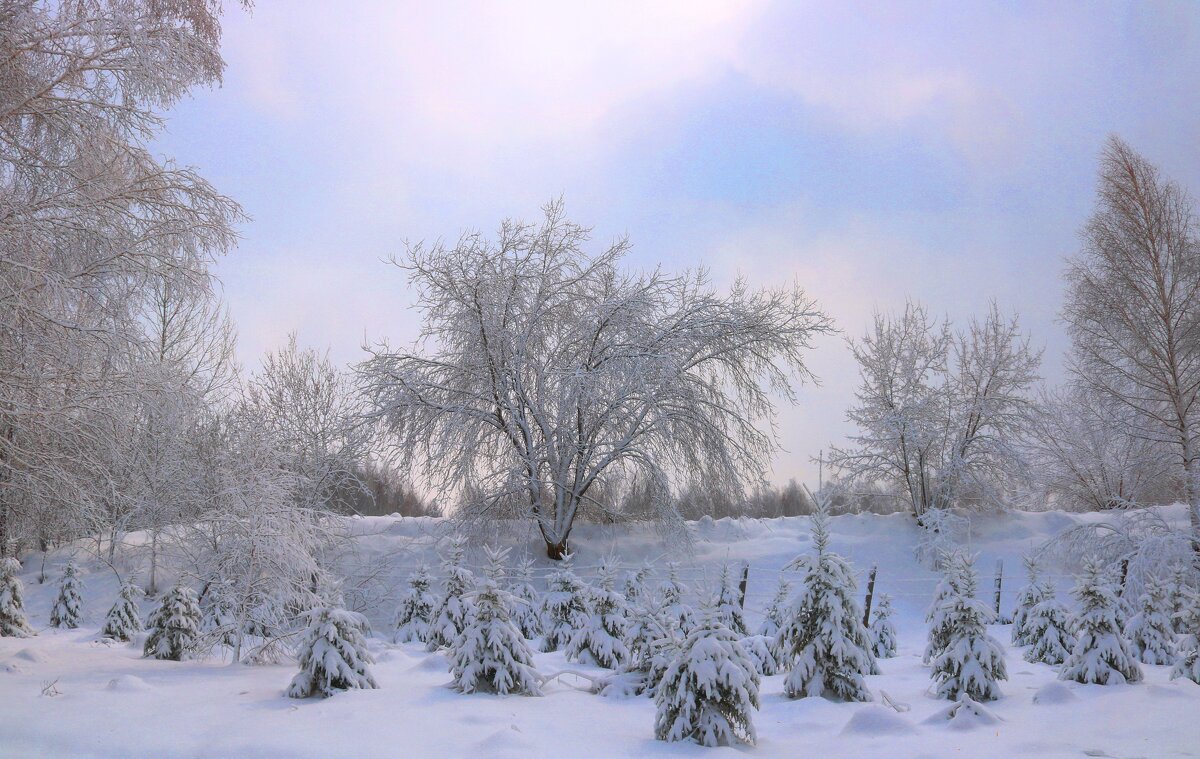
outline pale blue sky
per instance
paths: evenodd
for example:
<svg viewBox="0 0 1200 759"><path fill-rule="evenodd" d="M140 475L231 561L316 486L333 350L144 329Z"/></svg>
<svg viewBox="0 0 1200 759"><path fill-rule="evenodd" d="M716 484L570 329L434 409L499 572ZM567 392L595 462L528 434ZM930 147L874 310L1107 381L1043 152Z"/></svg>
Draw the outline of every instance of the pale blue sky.
<svg viewBox="0 0 1200 759"><path fill-rule="evenodd" d="M797 278L851 336L862 332L874 308L896 309L909 295L961 321L995 298L1004 309L1019 311L1036 344L1046 346L1046 378L1059 380L1066 339L1056 317L1062 294L1059 274L1091 206L1097 154L1107 134L1119 133L1178 180L1200 193L1200 3L928 3L684 2L526 3L260 2L251 16L233 9L226 18L225 87L199 93L176 109L159 146L181 162L194 165L253 215L240 247L218 269L241 335L240 356L248 367L295 328L302 343L331 348L340 363L358 360L363 339L411 340L417 326L402 274L379 262L409 239L453 238L465 227L491 229L505 216L536 217L541 203L562 193L574 220L594 226L598 245L626 231L634 242L630 265L709 266L720 283L740 272L762 285ZM843 416L856 384L856 369L841 339L828 339L811 357L824 386L802 390L799 405L780 412L784 452L775 463L774 479L816 479L810 458L848 432Z"/></svg>

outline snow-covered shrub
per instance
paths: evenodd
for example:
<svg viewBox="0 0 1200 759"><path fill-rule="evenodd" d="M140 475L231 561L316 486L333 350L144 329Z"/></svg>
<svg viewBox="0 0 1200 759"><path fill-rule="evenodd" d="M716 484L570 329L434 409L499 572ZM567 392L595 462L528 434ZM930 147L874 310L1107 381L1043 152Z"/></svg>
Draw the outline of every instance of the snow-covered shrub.
<svg viewBox="0 0 1200 759"><path fill-rule="evenodd" d="M710 614L705 616L688 634L676 658L667 669L656 691L656 738L665 741L693 740L705 746L732 745L738 743L754 744L756 738L751 716L752 710L759 708L759 677L752 662L733 633Z"/></svg>
<svg viewBox="0 0 1200 759"><path fill-rule="evenodd" d="M614 588L616 572L606 559L599 568L598 585L589 591L589 612L583 626L575 632L565 649L567 660L578 660L611 669L619 668L629 658L629 650L624 641L627 629L627 610L624 599Z"/></svg>
<svg viewBox="0 0 1200 759"><path fill-rule="evenodd" d="M1142 678L1141 669L1122 634L1117 612L1118 600L1105 568L1098 560L1091 559L1086 562L1074 592L1079 608L1071 629L1076 642L1060 673L1061 679L1102 685L1139 682Z"/></svg>
<svg viewBox="0 0 1200 759"><path fill-rule="evenodd" d="M740 594L733 575L727 563L722 565L718 592L715 602L715 610L722 623L737 635L745 637L748 633L744 619L742 607L740 603Z"/></svg>
<svg viewBox="0 0 1200 759"><path fill-rule="evenodd" d="M746 654L753 662L757 673L761 676L772 676L778 674L781 668L775 654L775 638L762 635L755 635L742 638L741 643Z"/></svg>
<svg viewBox="0 0 1200 759"><path fill-rule="evenodd" d="M623 587L623 591L626 603L631 606L638 602L643 595L648 592L648 581L653 576L654 570L653 565L647 560L636 570L627 573Z"/></svg>
<svg viewBox="0 0 1200 759"><path fill-rule="evenodd" d="M82 607L81 586L76 565L73 561L68 563L64 571L58 595L50 614L50 624L55 627L73 629L78 627L82 619Z"/></svg>
<svg viewBox="0 0 1200 759"><path fill-rule="evenodd" d="M614 676L609 678L600 693L606 696L628 696L646 694L653 695L667 668L674 660L682 643L676 620L667 610L659 594L647 592L641 595L638 603L632 608L626 633L626 643L629 653L626 661Z"/></svg>
<svg viewBox="0 0 1200 759"><path fill-rule="evenodd" d="M869 628L869 634L872 645L872 653L878 658L891 658L896 655L897 641L897 633L892 620L893 612L890 596L883 593L880 597Z"/></svg>
<svg viewBox="0 0 1200 759"><path fill-rule="evenodd" d="M18 577L20 565L15 558L0 558L0 637L10 637L25 638L35 634L29 625L24 611L22 583Z"/></svg>
<svg viewBox="0 0 1200 759"><path fill-rule="evenodd" d="M946 645L932 661L932 676L938 697L958 701L965 697L978 701L990 701L1001 697L997 682L1008 678L1002 645L988 634L986 627L993 614L986 605L975 598L977 580L971 556L960 555L946 569L956 574L955 580L950 584L954 591L936 611L936 624L946 632Z"/></svg>
<svg viewBox="0 0 1200 759"><path fill-rule="evenodd" d="M160 606L152 612L148 621L149 635L144 645L144 656L151 658L179 661L194 651L198 640L201 615L195 593L188 587L177 585L163 597Z"/></svg>
<svg viewBox="0 0 1200 759"><path fill-rule="evenodd" d="M556 651L569 645L575 633L587 623L589 612L584 585L572 570L572 554L565 554L556 570L548 577L547 590L542 599L541 620L543 635L541 650L545 652Z"/></svg>
<svg viewBox="0 0 1200 759"><path fill-rule="evenodd" d="M134 635L143 629L137 602L138 596L142 594L141 588L131 581L127 580L122 585L118 598L107 614L104 626L101 631L101 635L120 641L129 641Z"/></svg>
<svg viewBox="0 0 1200 759"><path fill-rule="evenodd" d="M1171 620L1170 601L1166 587L1155 578L1147 578L1144 583L1145 589L1141 597L1140 609L1126 622L1124 632L1133 653L1141 662L1154 665L1162 665L1173 664L1177 657L1175 635Z"/></svg>
<svg viewBox="0 0 1200 759"><path fill-rule="evenodd" d="M481 583L478 591L474 595L472 612L465 627L453 644L451 671L456 689L464 693L483 691L501 694L541 695L539 677L533 665L532 653L525 639L511 620L509 608L511 597L500 588L496 579L490 575Z"/></svg>
<svg viewBox="0 0 1200 759"><path fill-rule="evenodd" d="M1188 634L1187 623L1190 610L1200 597L1200 593L1189 586L1188 579L1191 570L1190 561L1178 561L1172 570L1169 588L1169 598L1174 632L1181 634Z"/></svg>
<svg viewBox="0 0 1200 759"><path fill-rule="evenodd" d="M423 564L409 578L409 587L399 604L396 614L394 640L399 643L414 642L426 643L428 639L430 626L433 621L437 600L430 590L432 581L427 567Z"/></svg>
<svg viewBox="0 0 1200 759"><path fill-rule="evenodd" d="M532 640L541 634L541 595L533 585L533 559L526 555L518 564L508 591L513 596L512 620L526 640Z"/></svg>
<svg viewBox="0 0 1200 759"><path fill-rule="evenodd" d="M842 557L828 550L827 511L823 505L813 517L813 540L816 551L814 555L799 557L788 566L805 569L803 586L786 623L778 635L778 646L790 670L784 684L785 694L791 698L823 696L849 701L870 701L871 697L863 676L878 673L867 630L862 623L862 611L855 599L856 585L851 567Z"/></svg>
<svg viewBox="0 0 1200 759"><path fill-rule="evenodd" d="M914 551L916 559L924 565L939 571L944 560L958 552L960 547L967 542L971 526L969 518L946 508L931 508L920 515L918 522L922 528L917 545Z"/></svg>
<svg viewBox="0 0 1200 759"><path fill-rule="evenodd" d="M757 635L762 635L774 639L786 621L790 607L791 585L782 575L779 580L776 592L764 613L764 618L757 631Z"/></svg>
<svg viewBox="0 0 1200 759"><path fill-rule="evenodd" d="M452 645L464 628L472 610L473 603L467 595L475 588L475 579L470 570L463 566L466 544L466 538L457 535L452 537L448 547L443 566L445 577L443 581L443 592L433 616L433 622L429 629L426 649L432 651Z"/></svg>
<svg viewBox="0 0 1200 759"><path fill-rule="evenodd" d="M305 698L316 695L328 697L346 689L376 689L378 685L369 668L373 661L367 649L365 636L369 629L366 619L360 614L340 608L333 607L312 610L306 613L308 624L299 647L298 660L300 671L293 679L285 692L289 698Z"/></svg>
<svg viewBox="0 0 1200 759"><path fill-rule="evenodd" d="M1031 643L1027 621L1030 611L1046 597L1046 588L1040 580L1040 566L1035 556L1025 556L1023 560L1027 574L1027 583L1020 592L1012 616L1011 641L1014 646L1025 646Z"/></svg>
<svg viewBox="0 0 1200 759"><path fill-rule="evenodd" d="M235 646L239 633L239 625L234 604L229 593L228 586L222 582L212 582L200 603L202 612L200 630L212 643ZM248 634L253 632L253 627L243 632Z"/></svg>
<svg viewBox="0 0 1200 759"><path fill-rule="evenodd" d="M661 584L660 589L663 603L670 614L674 617L681 632L686 634L694 624L695 618L695 613L691 606L686 603L685 599L688 593L688 588L679 580L679 565L670 561L667 565L668 573L668 578Z"/></svg>
<svg viewBox="0 0 1200 759"><path fill-rule="evenodd" d="M1185 603L1185 611L1181 616L1184 621L1185 633L1178 646L1178 655L1171 675L1171 679L1186 678L1200 685L1200 606L1199 599L1192 594L1190 598L1191 604Z"/></svg>
<svg viewBox="0 0 1200 759"><path fill-rule="evenodd" d="M1070 615L1066 608L1055 596L1052 586L1046 585L1043 600L1031 609L1025 620L1029 647L1024 656L1026 661L1057 665L1063 663L1068 657L1076 642L1070 630Z"/></svg>

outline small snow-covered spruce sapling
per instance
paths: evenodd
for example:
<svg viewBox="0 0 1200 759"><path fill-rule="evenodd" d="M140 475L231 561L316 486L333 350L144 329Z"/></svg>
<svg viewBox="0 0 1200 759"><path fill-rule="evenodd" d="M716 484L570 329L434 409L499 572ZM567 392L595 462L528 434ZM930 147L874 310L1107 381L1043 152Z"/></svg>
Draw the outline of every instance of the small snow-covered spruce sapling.
<svg viewBox="0 0 1200 759"><path fill-rule="evenodd" d="M648 590L648 582L654 573L653 565L647 560L636 570L631 571L626 575L623 590L626 603L631 606L637 603Z"/></svg>
<svg viewBox="0 0 1200 759"><path fill-rule="evenodd" d="M82 608L81 585L78 575L78 570L74 562L69 562L65 568L60 587L59 593L50 614L50 622L53 627L73 629L77 628L82 620Z"/></svg>
<svg viewBox="0 0 1200 759"><path fill-rule="evenodd" d="M1171 679L1186 678L1200 685L1200 598L1193 594L1189 594L1182 604L1184 611L1179 615L1183 620L1184 636L1179 642L1177 659L1171 674Z"/></svg>
<svg viewBox="0 0 1200 759"><path fill-rule="evenodd" d="M142 625L137 601L142 592L141 588L131 581L127 579L122 585L117 599L106 615L105 623L101 631L101 635L120 641L129 641L136 634L142 631Z"/></svg>
<svg viewBox="0 0 1200 759"><path fill-rule="evenodd" d="M626 633L626 643L629 653L626 661L601 689L601 695L612 696L654 695L663 675L675 658L682 643L676 620L668 612L659 594L648 590L639 596L639 600L633 607Z"/></svg>
<svg viewBox="0 0 1200 759"><path fill-rule="evenodd" d="M797 557L789 566L806 570L803 586L787 621L778 634L779 648L790 670L784 683L785 694L791 698L824 696L842 701L870 701L872 697L866 686L864 676L879 673L867 631L862 622L862 611L855 599L856 585L850 565L841 557L828 549L828 509L826 500L822 500L813 518L814 555Z"/></svg>
<svg viewBox="0 0 1200 759"><path fill-rule="evenodd" d="M997 681L1008 679L1002 645L988 634L986 626L992 618L992 611L975 596L977 580L972 557L959 553L947 567L947 571L957 573L956 581L950 585L956 590L938 609L939 623L947 632L947 644L932 661L932 675L938 697L958 701L969 699L979 702L995 700L1001 696Z"/></svg>
<svg viewBox="0 0 1200 759"><path fill-rule="evenodd" d="M893 612L890 595L884 594L880 597L869 628L869 634L872 644L872 653L878 658L891 658L896 656L897 644L897 632L892 620Z"/></svg>
<svg viewBox="0 0 1200 759"><path fill-rule="evenodd" d="M734 633L743 637L748 634L740 601L740 594L729 566L726 562L722 566L717 597L715 602L716 612L724 624Z"/></svg>
<svg viewBox="0 0 1200 759"><path fill-rule="evenodd" d="M1020 592L1012 616L1011 641L1014 646L1025 646L1031 643L1027 622L1030 611L1046 597L1046 587L1042 584L1040 576L1040 566L1036 558L1030 554L1023 558L1028 580Z"/></svg>
<svg viewBox="0 0 1200 759"><path fill-rule="evenodd" d="M201 601L202 613L200 631L211 643L232 646L237 644L240 624L228 585L224 582L214 581Z"/></svg>
<svg viewBox="0 0 1200 759"><path fill-rule="evenodd" d="M589 612L582 626L574 634L565 649L567 659L591 663L609 669L618 669L629 657L629 651L624 639L627 628L627 609L623 597L614 590L616 571L606 558L600 565L598 573L598 585L589 591Z"/></svg>
<svg viewBox="0 0 1200 759"><path fill-rule="evenodd" d="M451 538L444 561L443 568L445 575L443 582L443 594L433 615L433 622L430 627L427 638L427 650L431 652L443 647L450 647L464 628L472 610L472 602L468 595L475 588L475 578L471 571L463 565L466 547L466 540L464 536L456 535Z"/></svg>
<svg viewBox="0 0 1200 759"><path fill-rule="evenodd" d="M1119 602L1108 574L1100 560L1092 558L1086 561L1074 592L1078 605L1078 613L1074 619L1072 632L1076 640L1075 644L1059 675L1060 679L1102 685L1140 682L1142 678L1141 669L1122 634L1117 608Z"/></svg>
<svg viewBox="0 0 1200 759"><path fill-rule="evenodd" d="M1173 624L1173 629L1180 634L1188 634L1187 623L1189 616L1190 607L1195 604L1198 598L1198 592L1189 587L1188 578L1191 569L1189 561L1178 561L1172 572L1169 589L1169 594Z"/></svg>
<svg viewBox="0 0 1200 759"><path fill-rule="evenodd" d="M511 595L501 589L498 572L490 570L474 595L472 613L453 646L451 670L455 688L464 694L481 691L499 694L540 695L540 678L533 665L532 653L525 639L513 623L510 614ZM491 554L492 566L498 567L508 550L499 550Z"/></svg>
<svg viewBox="0 0 1200 759"><path fill-rule="evenodd" d="M780 667L775 651L775 638L763 635L744 636L741 640L742 645L748 657L752 660L759 675L764 676L772 676L779 673Z"/></svg>
<svg viewBox="0 0 1200 759"><path fill-rule="evenodd" d="M396 615L396 628L394 638L397 643L417 642L424 643L428 641L430 627L433 621L437 599L430 590L432 582L428 568L423 564L409 577L409 587L399 604Z"/></svg>
<svg viewBox="0 0 1200 759"><path fill-rule="evenodd" d="M674 562L667 563L668 577L660 586L663 602L669 613L673 615L680 630L685 636L694 623L695 611L684 601L689 589L679 580L679 565Z"/></svg>
<svg viewBox="0 0 1200 759"><path fill-rule="evenodd" d="M542 652L553 652L568 646L576 632L586 624L589 613L584 585L572 569L573 555L568 553L563 555L559 565L548 579L547 590L543 597L541 613L543 637L541 648Z"/></svg>
<svg viewBox="0 0 1200 759"><path fill-rule="evenodd" d="M1068 658L1076 642L1070 630L1070 614L1064 605L1056 598L1052 587L1047 586L1045 598L1031 609L1026 620L1028 634L1029 646L1024 655L1025 660L1032 663L1040 662L1051 665L1061 664Z"/></svg>
<svg viewBox="0 0 1200 759"><path fill-rule="evenodd" d="M22 584L18 576L20 565L15 558L0 558L0 637L10 637L21 638L30 637L35 634L29 625L24 610Z"/></svg>
<svg viewBox="0 0 1200 759"><path fill-rule="evenodd" d="M144 655L149 658L179 661L194 651L198 643L201 614L194 590L177 584L163 598L159 606L152 612L148 621L149 634L144 645Z"/></svg>
<svg viewBox="0 0 1200 759"><path fill-rule="evenodd" d="M764 612L764 618L757 630L757 634L769 637L775 638L785 622L790 608L791 585L785 578L781 576L774 596Z"/></svg>
<svg viewBox="0 0 1200 759"><path fill-rule="evenodd" d="M541 634L541 595L533 585L533 570L534 562L531 556L526 555L517 565L509 586L509 591L513 598L512 618L518 629L527 640L532 640Z"/></svg>
<svg viewBox="0 0 1200 759"><path fill-rule="evenodd" d="M1127 622L1124 631L1133 653L1142 663L1157 665L1173 664L1177 657L1175 635L1171 619L1170 601L1167 586L1150 575L1145 581L1138 610Z"/></svg>
<svg viewBox="0 0 1200 759"><path fill-rule="evenodd" d="M705 746L733 745L739 743L754 744L756 738L751 711L759 708L759 676L734 633L710 613L704 615L688 634L677 656L666 670L656 692L656 738L665 741L693 740Z"/></svg>
<svg viewBox="0 0 1200 759"><path fill-rule="evenodd" d="M930 664L948 645L950 633L949 624L950 618L941 611L960 593L956 585L961 580L961 573L954 568L961 558L956 551L940 556L938 563L943 573L935 589L934 599L927 611L925 621L930 625L927 645L923 654L923 664Z"/></svg>
<svg viewBox="0 0 1200 759"><path fill-rule="evenodd" d="M314 609L304 613L309 622L299 646L298 659L300 670L294 677L286 691L289 698L328 697L347 689L374 689L379 687L368 666L374 662L367 649L366 634L369 628L366 619L360 614L336 607Z"/></svg>

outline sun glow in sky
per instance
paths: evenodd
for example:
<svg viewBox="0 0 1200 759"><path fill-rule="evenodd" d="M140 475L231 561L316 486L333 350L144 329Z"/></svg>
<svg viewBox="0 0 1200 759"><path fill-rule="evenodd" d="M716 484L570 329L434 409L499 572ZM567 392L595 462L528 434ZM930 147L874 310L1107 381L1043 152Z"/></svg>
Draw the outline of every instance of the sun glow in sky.
<svg viewBox="0 0 1200 759"><path fill-rule="evenodd" d="M1043 375L1052 383L1061 379L1066 337L1056 317L1062 298L1060 272L1092 203L1096 158L1105 136L1117 132L1173 177L1200 194L1200 4L1185 2L1107 3L903 3L697 2L513 3L288 2L261 0L251 15L232 7L226 18L226 83L176 107L159 149L196 167L252 214L241 247L218 267L240 334L240 357L249 368L296 329L301 343L329 348L340 363L357 361L364 340L411 341L418 325L403 275L382 262L407 240L454 238L465 228L493 229L504 216L537 218L541 203L562 194L572 219L594 227L597 247L626 232L633 242L630 266L709 267L720 284L741 273L761 285L798 281L835 319L845 335L861 335L874 309L895 310L910 296L962 323L995 299L1005 311L1018 311L1035 344L1046 347ZM778 430L786 450L775 461L773 480L816 480L812 457L851 431L843 419L858 377L842 337L821 340L810 360L823 385L801 389L798 406L781 408Z"/></svg>

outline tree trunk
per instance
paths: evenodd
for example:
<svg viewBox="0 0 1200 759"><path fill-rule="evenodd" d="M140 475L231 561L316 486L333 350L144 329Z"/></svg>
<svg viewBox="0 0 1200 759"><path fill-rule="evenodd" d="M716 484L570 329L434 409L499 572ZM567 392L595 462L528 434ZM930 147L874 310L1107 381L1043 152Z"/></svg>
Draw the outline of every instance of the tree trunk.
<svg viewBox="0 0 1200 759"><path fill-rule="evenodd" d="M548 558L552 560L561 560L568 551L567 540L565 537L556 542L546 541L546 549Z"/></svg>

